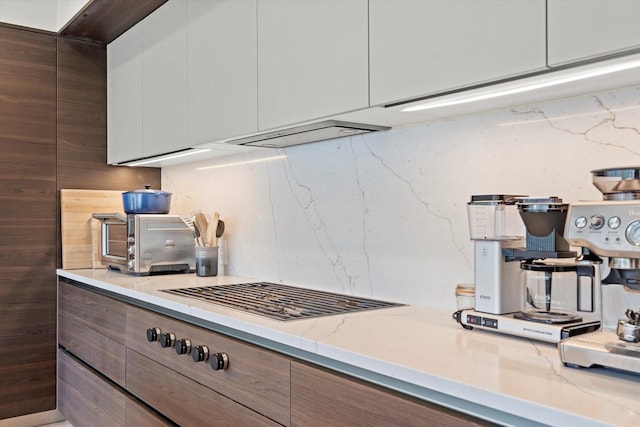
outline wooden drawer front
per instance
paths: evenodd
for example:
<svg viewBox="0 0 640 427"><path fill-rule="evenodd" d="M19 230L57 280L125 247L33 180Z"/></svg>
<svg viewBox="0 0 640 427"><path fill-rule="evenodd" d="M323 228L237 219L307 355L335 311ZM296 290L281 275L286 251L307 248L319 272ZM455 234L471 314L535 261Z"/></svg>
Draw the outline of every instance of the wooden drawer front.
<svg viewBox="0 0 640 427"><path fill-rule="evenodd" d="M125 425L125 396L118 390L94 374L63 351L58 351L58 410L76 427L90 426L95 427L103 426L108 427Z"/></svg>
<svg viewBox="0 0 640 427"><path fill-rule="evenodd" d="M290 362L288 358L223 336L214 332L174 319L129 305L128 313L126 346L165 366L170 368L284 425L290 425ZM175 334L176 339L187 338L191 340L192 345L207 345L211 353L226 352L229 358L228 369L215 371L207 362L194 363L190 354L178 355L173 348L162 348L158 342L147 342L146 329L157 326L163 333L170 332ZM164 371L154 373L161 376ZM130 377L128 372L127 381Z"/></svg>
<svg viewBox="0 0 640 427"><path fill-rule="evenodd" d="M69 316L84 324L99 333L119 343L124 344L124 334L126 322L126 304L99 294L59 281L58 284L59 295L58 308L59 312Z"/></svg>
<svg viewBox="0 0 640 427"><path fill-rule="evenodd" d="M173 371L132 350L127 350L127 382L129 391L153 407L160 408L164 415L180 425L187 426L277 426L278 424L208 388Z"/></svg>
<svg viewBox="0 0 640 427"><path fill-rule="evenodd" d="M99 333L82 323L62 312L59 315L58 335L59 343L70 352L121 386L125 386L125 346Z"/></svg>
<svg viewBox="0 0 640 427"><path fill-rule="evenodd" d="M125 400L125 422L127 427L140 427L151 426L155 427L164 426L171 426L175 425L154 412L145 405L131 398Z"/></svg>
<svg viewBox="0 0 640 427"><path fill-rule="evenodd" d="M75 427L91 426L89 427L140 426L168 426L172 424L160 417L146 406L97 376L83 365L75 360L61 349L58 353L58 409Z"/></svg>
<svg viewBox="0 0 640 427"><path fill-rule="evenodd" d="M291 426L335 426L339 425L358 426L454 426L466 427L476 425L487 425L440 407L402 397L393 392L333 373L296 362L291 363Z"/></svg>

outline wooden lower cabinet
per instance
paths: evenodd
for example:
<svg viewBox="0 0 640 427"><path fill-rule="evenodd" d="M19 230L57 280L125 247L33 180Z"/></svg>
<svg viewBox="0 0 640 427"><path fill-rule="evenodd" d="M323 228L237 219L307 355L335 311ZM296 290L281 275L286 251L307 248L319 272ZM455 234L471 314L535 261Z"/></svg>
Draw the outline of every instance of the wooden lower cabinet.
<svg viewBox="0 0 640 427"><path fill-rule="evenodd" d="M124 386L125 376L125 356L124 335L126 319L126 304L96 293L59 281L58 290L58 340L60 345L90 366L99 371L120 386Z"/></svg>
<svg viewBox="0 0 640 427"><path fill-rule="evenodd" d="M431 426L454 427L459 426L483 426L488 424L438 406L421 402L375 386L323 369L297 362L291 362L291 426L333 427L338 426L401 426L405 427L414 426L418 427Z"/></svg>
<svg viewBox="0 0 640 427"><path fill-rule="evenodd" d="M275 426L280 425L265 417L182 375L131 350L127 350L127 389L154 408L159 408L163 414L182 426Z"/></svg>
<svg viewBox="0 0 640 427"><path fill-rule="evenodd" d="M143 426L167 426L172 424L155 414L144 405L132 398L126 393L99 376L90 369L63 350L58 350L58 410L76 427L99 427L130 426L134 427Z"/></svg>

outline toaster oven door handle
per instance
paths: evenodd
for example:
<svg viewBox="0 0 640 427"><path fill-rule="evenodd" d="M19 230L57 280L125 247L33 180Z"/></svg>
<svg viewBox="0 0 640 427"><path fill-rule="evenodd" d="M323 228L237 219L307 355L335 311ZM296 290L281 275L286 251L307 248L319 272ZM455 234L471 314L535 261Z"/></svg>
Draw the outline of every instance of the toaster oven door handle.
<svg viewBox="0 0 640 427"><path fill-rule="evenodd" d="M92 217L99 220L103 221L108 220L117 220L126 223L127 219L126 215L125 215L121 213L117 212L115 213L96 213L92 214Z"/></svg>

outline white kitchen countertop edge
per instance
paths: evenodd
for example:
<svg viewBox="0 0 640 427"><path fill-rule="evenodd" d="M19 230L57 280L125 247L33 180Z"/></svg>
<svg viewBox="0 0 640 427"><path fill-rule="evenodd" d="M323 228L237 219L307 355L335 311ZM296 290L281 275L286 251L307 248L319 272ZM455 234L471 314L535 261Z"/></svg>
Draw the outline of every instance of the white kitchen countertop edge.
<svg viewBox="0 0 640 427"><path fill-rule="evenodd" d="M509 364L513 364L508 346L530 346L537 362L557 356L557 350L547 345L485 332L465 331L454 323L447 311L411 306L283 323L160 292L163 288L201 286L259 280L228 277L215 277L215 283L205 283L194 275L171 275L148 277L133 276L104 270L59 270L56 274L106 291L209 322L280 345L289 347L339 363L345 373L367 378L367 372L393 380L387 385L412 395L425 398L458 410L470 412L504 424L522 425L530 424L598 426L611 425L631 425L640 421L640 406L626 408L618 403L609 408L601 404L591 412L593 405L565 404L554 399L547 401L543 396L530 399L526 395L519 396L509 391L513 385L515 391L534 384L521 384L523 378L536 382L537 374L530 378L516 367L512 386L503 386L511 381L498 367L487 382L494 384L493 376L500 377L495 387L459 376L463 362L455 363L459 350L447 348L435 338L435 351L452 352L449 363L432 363L438 366L421 366L407 355L414 347L406 341L420 341L420 336L412 337L407 326L420 325L434 316L448 316L457 339L468 337L471 345L463 348L473 354L476 347L490 345L488 368L492 368L491 351L497 351L496 358L502 359L500 352L507 353L504 358ZM381 317L385 328L393 329L396 325L409 335L394 342L392 337L386 339L389 347L376 345L375 339L362 340L362 350L352 343L354 337L367 334L368 323L373 329ZM562 367L552 359L552 371L564 369L567 380L559 381L552 392L567 382L567 394L560 392L566 399L587 399L592 393L574 380L581 370ZM640 389L640 385L635 376L617 373L598 373L609 388L616 378ZM628 416L613 420L609 414L625 412ZM515 353L516 359L529 359L529 353ZM440 334L440 327L436 324L429 334ZM587 380L587 385L600 379L596 376ZM348 341L341 345L339 339L343 334ZM406 355L406 363L396 360ZM400 348L399 354L393 354L393 348ZM480 352L480 361L484 360L486 355ZM473 402L478 405L468 405L463 401ZM350 328L355 330L350 338ZM356 368L349 373L349 366ZM403 383L414 387L410 390ZM535 370L543 369L536 365ZM415 323L418 316L420 323Z"/></svg>

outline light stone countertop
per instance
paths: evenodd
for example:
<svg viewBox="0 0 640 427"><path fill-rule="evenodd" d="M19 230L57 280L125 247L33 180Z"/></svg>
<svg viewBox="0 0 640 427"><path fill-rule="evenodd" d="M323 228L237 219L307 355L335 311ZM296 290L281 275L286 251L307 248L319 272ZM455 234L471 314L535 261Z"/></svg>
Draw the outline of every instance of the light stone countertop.
<svg viewBox="0 0 640 427"><path fill-rule="evenodd" d="M250 282L261 280L226 276L204 278L186 274L141 277L100 269L58 270L56 274L129 299L140 301L159 309L220 326L221 330L236 336L391 388L502 424L517 425L595 426L600 425L637 426L640 422L640 376L603 369L575 369L563 366L555 345L477 330L466 331L452 319L450 311L418 306L405 306L289 322L281 322L211 304L159 292L163 289Z"/></svg>

